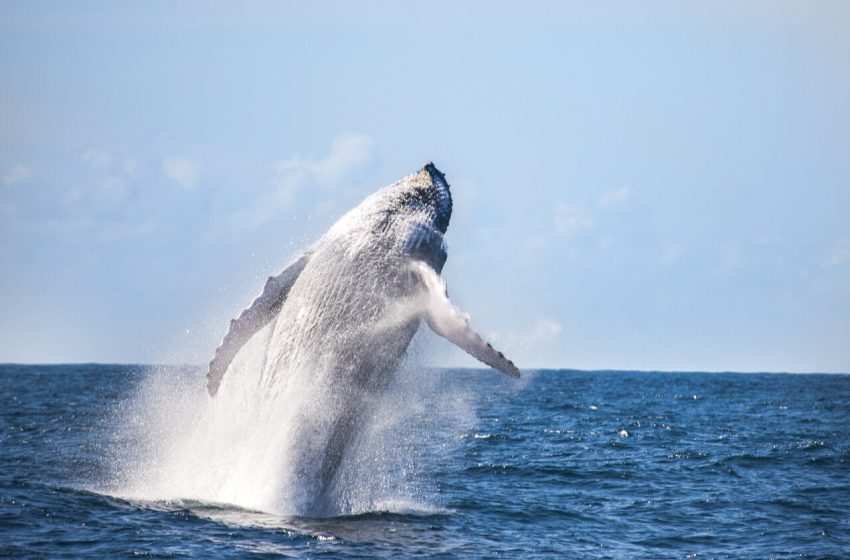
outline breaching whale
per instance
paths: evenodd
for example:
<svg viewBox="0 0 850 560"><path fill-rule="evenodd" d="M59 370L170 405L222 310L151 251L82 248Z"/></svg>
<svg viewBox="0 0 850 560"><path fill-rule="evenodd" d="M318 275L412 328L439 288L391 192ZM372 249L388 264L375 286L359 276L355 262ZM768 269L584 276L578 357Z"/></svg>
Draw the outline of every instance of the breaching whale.
<svg viewBox="0 0 850 560"><path fill-rule="evenodd" d="M359 416L365 413L367 397L381 391L390 381L422 320L436 333L488 365L515 378L521 374L514 364L472 330L467 316L454 306L439 275L447 258L444 238L452 212L452 197L445 176L430 161L420 170L374 193L336 222L329 231L277 275L269 278L259 296L234 320L209 366L207 388L214 401L227 397L228 392L253 392L288 409L290 439L299 443L289 446L287 465L301 490L296 511L320 515L340 509L328 504L340 490L335 488L335 475L354 434ZM239 365L240 353L249 346L260 349L261 359L254 359L250 366ZM250 376L247 390L238 377Z"/></svg>

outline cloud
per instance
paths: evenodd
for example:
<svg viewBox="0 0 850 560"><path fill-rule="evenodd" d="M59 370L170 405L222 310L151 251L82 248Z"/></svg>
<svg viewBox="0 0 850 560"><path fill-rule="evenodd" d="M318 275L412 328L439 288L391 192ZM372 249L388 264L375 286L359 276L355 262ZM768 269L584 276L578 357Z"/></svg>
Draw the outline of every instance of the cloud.
<svg viewBox="0 0 850 560"><path fill-rule="evenodd" d="M109 175L102 182L98 194L100 200L108 204L118 204L124 201L128 195L128 191L124 180L120 176Z"/></svg>
<svg viewBox="0 0 850 560"><path fill-rule="evenodd" d="M374 140L369 136L352 132L338 134L332 141L329 153L325 158L306 158L296 154L286 160L277 162L274 166L274 175L271 181L271 189L258 197L254 208L237 213L236 220L247 227L258 227L274 219L281 214L298 210L321 213L327 212L338 199L337 189L341 186L349 186L374 160ZM313 201L314 206L305 208L305 204L310 204L309 200ZM312 186L312 193L307 191Z"/></svg>
<svg viewBox="0 0 850 560"><path fill-rule="evenodd" d="M826 258L822 262L822 266L831 268L839 266L846 262L850 261L850 242L844 241L836 246Z"/></svg>
<svg viewBox="0 0 850 560"><path fill-rule="evenodd" d="M177 183L187 189L193 189L199 184L202 177L202 165L198 160L185 156L170 156L163 159L162 166L162 172L165 177Z"/></svg>
<svg viewBox="0 0 850 560"><path fill-rule="evenodd" d="M340 183L349 177L351 173L363 167L373 160L373 151L374 141L371 137L361 134L349 132L336 136L332 142L330 153L326 158L318 159L306 159L297 154L288 160L277 163L276 168L279 178L287 188L293 188L307 182L312 182L322 185L334 185Z"/></svg>
<svg viewBox="0 0 850 560"><path fill-rule="evenodd" d="M62 199L65 203L70 204L74 204L82 200L85 193L83 189L78 186L74 186L67 190L64 195Z"/></svg>
<svg viewBox="0 0 850 560"><path fill-rule="evenodd" d="M139 163L137 159L131 157L124 159L123 167L123 171L129 176L134 176L139 167Z"/></svg>
<svg viewBox="0 0 850 560"><path fill-rule="evenodd" d="M122 174L128 176L134 176L139 166L139 161L133 157L120 157L109 151L98 148L91 148L81 153L81 159L86 165L89 171L95 174Z"/></svg>
<svg viewBox="0 0 850 560"><path fill-rule="evenodd" d="M25 165L14 165L8 172L3 175L3 183L7 185L13 185L21 182L29 178L34 174L31 168Z"/></svg>
<svg viewBox="0 0 850 560"><path fill-rule="evenodd" d="M138 166L138 159L117 155L113 152L99 148L91 148L86 150L81 154L80 159L88 169L92 182L85 186L76 185L65 191L61 199L66 205L75 205L81 203L112 207L120 204L126 201L130 193L129 185Z"/></svg>
<svg viewBox="0 0 850 560"><path fill-rule="evenodd" d="M346 186L374 160L373 149L375 142L371 137L353 132L345 132L332 140L330 152L327 157L316 159L302 157L297 154L286 160L276 163L274 167L275 173L272 183L273 191L263 198L250 221L257 225L267 222L281 212L291 211L303 203L302 198L312 199L314 207L307 211L322 213L331 210L337 197L337 187ZM309 187L314 187L306 198L304 195Z"/></svg>
<svg viewBox="0 0 850 560"><path fill-rule="evenodd" d="M560 202L555 205L553 218L555 230L559 233L565 235L570 235L592 229L594 225L593 217L582 208L568 203Z"/></svg>
<svg viewBox="0 0 850 560"><path fill-rule="evenodd" d="M310 166L310 171L319 183L326 184L336 183L347 177L351 172L364 166L372 160L374 140L365 135L350 132L339 135L333 140L329 157Z"/></svg>
<svg viewBox="0 0 850 560"><path fill-rule="evenodd" d="M275 202L274 206L283 209L294 209L296 203L298 191L310 181L310 176L306 169L305 164L297 154L296 156L284 162L280 162L275 165L275 175L272 180L272 185L274 190L269 197Z"/></svg>
<svg viewBox="0 0 850 560"><path fill-rule="evenodd" d="M114 159L111 153L97 148L93 148L85 151L81 156L82 161L88 166L90 171L106 171L111 167Z"/></svg>
<svg viewBox="0 0 850 560"><path fill-rule="evenodd" d="M597 202L599 207L603 209L606 209L626 203L631 197L633 193L632 189L629 187L621 187L621 188L604 192L599 198Z"/></svg>
<svg viewBox="0 0 850 560"><path fill-rule="evenodd" d="M680 261L685 252L684 247L677 243L666 245L661 252L661 263L667 265L672 265Z"/></svg>

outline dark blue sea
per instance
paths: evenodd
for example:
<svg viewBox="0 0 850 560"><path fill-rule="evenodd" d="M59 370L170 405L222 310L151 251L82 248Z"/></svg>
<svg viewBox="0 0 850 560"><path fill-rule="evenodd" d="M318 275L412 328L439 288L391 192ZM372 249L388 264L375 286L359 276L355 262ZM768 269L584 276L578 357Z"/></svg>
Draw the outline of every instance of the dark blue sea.
<svg viewBox="0 0 850 560"><path fill-rule="evenodd" d="M0 556L19 558L281 558L850 558L850 375L547 371L529 372L520 383L489 370L443 370L422 372L430 378L407 415L394 425L393 461L380 455L388 450L378 447L373 461L404 469L404 498L373 511L332 518L293 517L176 495L152 499L130 497L122 488L134 482L144 450L169 430L153 419L169 406L166 426L191 415L178 398L176 404L147 397L151 384L177 379L174 393L203 384L203 371L179 367L164 377L160 368L126 365L4 365L0 367ZM381 485L387 474L373 480L364 472L365 484ZM375 489L392 498L392 485Z"/></svg>

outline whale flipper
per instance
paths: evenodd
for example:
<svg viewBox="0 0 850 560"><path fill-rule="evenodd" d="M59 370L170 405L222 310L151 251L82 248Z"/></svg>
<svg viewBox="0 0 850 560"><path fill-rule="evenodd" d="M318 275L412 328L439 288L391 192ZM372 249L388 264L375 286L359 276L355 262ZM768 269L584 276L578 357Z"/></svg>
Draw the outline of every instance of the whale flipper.
<svg viewBox="0 0 850 560"><path fill-rule="evenodd" d="M512 362L486 342L470 327L468 316L455 307L448 297L445 283L433 269L424 263L419 262L419 266L422 280L429 294L429 303L425 316L426 322L435 333L445 338L465 351L480 361L514 378L520 378L520 371Z"/></svg>
<svg viewBox="0 0 850 560"><path fill-rule="evenodd" d="M289 265L277 276L269 277L261 294L253 301L251 305L240 314L238 318L231 321L229 331L216 351L213 359L210 363L207 375L208 380L207 387L210 395L215 396L222 378L235 356L245 343L258 331L272 320L279 311L291 288L309 260L311 254L307 252Z"/></svg>

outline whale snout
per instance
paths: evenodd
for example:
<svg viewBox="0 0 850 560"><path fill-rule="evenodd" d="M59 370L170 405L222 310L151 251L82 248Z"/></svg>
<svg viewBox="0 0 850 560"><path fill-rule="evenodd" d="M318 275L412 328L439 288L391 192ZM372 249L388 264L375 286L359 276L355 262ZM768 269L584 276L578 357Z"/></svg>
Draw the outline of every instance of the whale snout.
<svg viewBox="0 0 850 560"><path fill-rule="evenodd" d="M433 162L430 161L425 164L420 172L426 179L429 184L430 201L434 208L435 216L434 226L442 233L445 233L447 229L451 216L452 208L452 199L449 185L445 178L445 174L436 167Z"/></svg>
<svg viewBox="0 0 850 560"><path fill-rule="evenodd" d="M432 180L437 181L437 180L445 182L445 174L438 170L432 161L427 161L424 165L422 170L426 172L431 176Z"/></svg>

